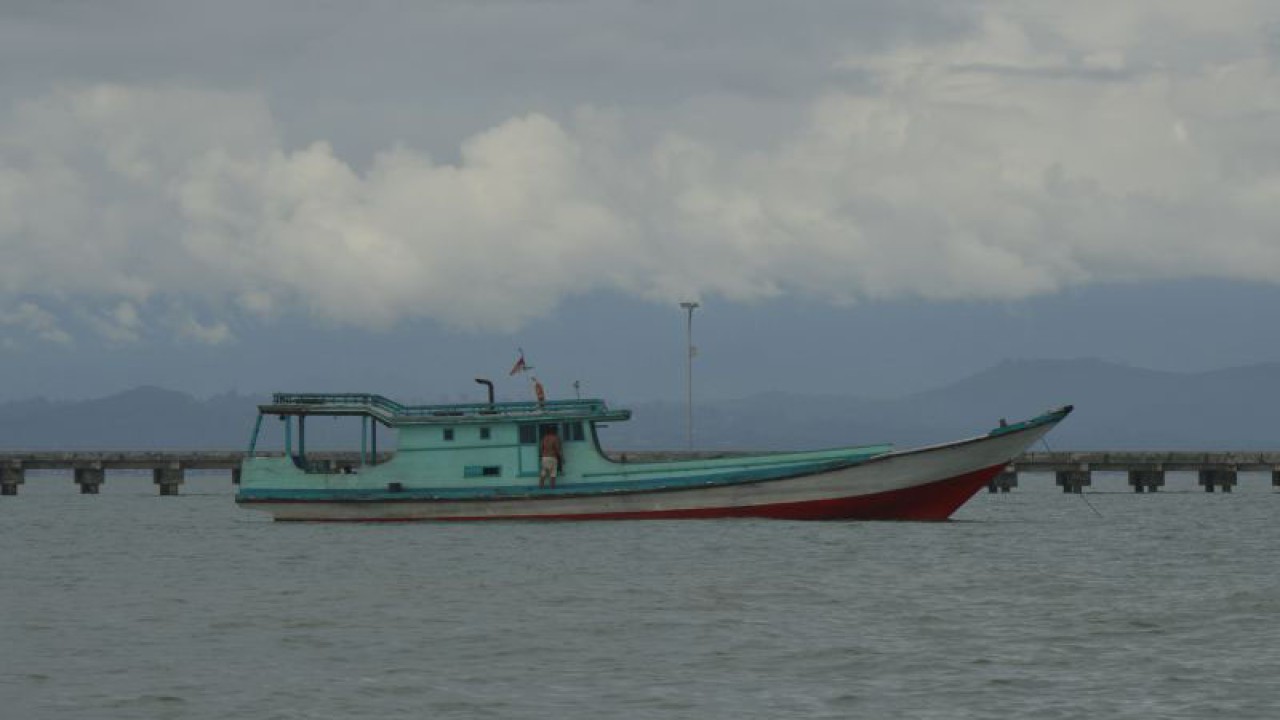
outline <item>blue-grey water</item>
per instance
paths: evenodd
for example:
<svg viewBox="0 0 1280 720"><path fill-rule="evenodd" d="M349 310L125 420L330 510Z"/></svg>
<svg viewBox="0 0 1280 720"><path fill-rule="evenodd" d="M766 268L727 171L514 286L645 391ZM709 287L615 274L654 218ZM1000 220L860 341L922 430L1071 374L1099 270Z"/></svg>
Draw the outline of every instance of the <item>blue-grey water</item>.
<svg viewBox="0 0 1280 720"><path fill-rule="evenodd" d="M180 497L158 497L148 478L109 478L101 496L78 496L68 476L29 477L19 496L0 498L0 717L27 720L50 718L950 718L1280 718L1280 580L1276 579L1280 499L1266 477L1243 477L1235 494L1204 494L1184 477L1157 495L1130 495L1120 479L1099 480L1085 497L1060 494L1047 478L1028 478L1010 495L979 494L947 524L746 521L428 525L289 525L234 508L225 476L190 478Z"/></svg>

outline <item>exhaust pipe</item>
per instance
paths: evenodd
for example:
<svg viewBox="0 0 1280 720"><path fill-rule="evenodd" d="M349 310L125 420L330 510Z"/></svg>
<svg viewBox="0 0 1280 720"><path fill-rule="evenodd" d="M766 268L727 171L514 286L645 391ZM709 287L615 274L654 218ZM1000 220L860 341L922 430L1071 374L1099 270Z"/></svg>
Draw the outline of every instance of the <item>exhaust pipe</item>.
<svg viewBox="0 0 1280 720"><path fill-rule="evenodd" d="M488 398L488 404L492 407L495 403L495 394L493 382L487 379L481 378L475 378L475 382L487 386Z"/></svg>

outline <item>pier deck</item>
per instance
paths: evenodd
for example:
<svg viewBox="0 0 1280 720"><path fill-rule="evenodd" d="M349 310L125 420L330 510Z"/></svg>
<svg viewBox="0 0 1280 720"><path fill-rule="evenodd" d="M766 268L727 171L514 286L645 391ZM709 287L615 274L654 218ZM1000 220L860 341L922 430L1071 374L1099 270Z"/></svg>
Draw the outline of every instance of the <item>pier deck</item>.
<svg viewBox="0 0 1280 720"><path fill-rule="evenodd" d="M161 495L176 495L185 478L185 471L229 471L232 483L239 484L241 463L246 455L244 451L218 450L41 450L37 451L0 451L0 495L17 495L19 485L25 484L28 470L70 470L75 483L83 494L98 494L106 479L106 471L151 471L153 480ZM308 452L308 462L340 464L358 464L359 452ZM256 452L259 457L283 457L283 452ZM390 453L382 453L375 459L375 464L390 458Z"/></svg>
<svg viewBox="0 0 1280 720"><path fill-rule="evenodd" d="M1126 472L1134 492L1154 492L1164 485L1165 472L1195 472L1206 492L1229 492L1237 483L1238 472L1271 472L1272 485L1280 488L1280 451L1061 451L1053 452L1028 452L1018 457L989 486L990 492L1007 492L1017 486L1019 473L1052 473L1064 492L1080 492L1091 483L1092 472ZM105 450L44 450L40 451L0 451L0 495L16 495L29 470L68 470L82 494L96 494L105 481L106 471L150 471L161 495L176 495L187 470L228 470L233 483L238 483L241 463L246 455L245 451L215 450L157 450L153 451ZM612 458L621 462L718 457L739 454L734 452L627 451L611 453ZM308 461L358 465L359 452L310 452ZM381 452L375 462L384 462L393 454ZM280 456L284 453L258 452L258 456Z"/></svg>
<svg viewBox="0 0 1280 720"><path fill-rule="evenodd" d="M1009 465L1008 469L989 484L989 492L1007 492L1016 485L1019 473L1053 473L1058 486L1068 493L1081 493L1084 487L1092 485L1092 472L1123 472L1128 474L1128 482L1135 493L1154 492L1165 485L1166 472L1196 472L1200 486L1207 492L1230 492L1236 486L1239 472L1270 472L1273 487L1280 487L1280 452L1270 451L1069 451L1049 452L1026 452Z"/></svg>

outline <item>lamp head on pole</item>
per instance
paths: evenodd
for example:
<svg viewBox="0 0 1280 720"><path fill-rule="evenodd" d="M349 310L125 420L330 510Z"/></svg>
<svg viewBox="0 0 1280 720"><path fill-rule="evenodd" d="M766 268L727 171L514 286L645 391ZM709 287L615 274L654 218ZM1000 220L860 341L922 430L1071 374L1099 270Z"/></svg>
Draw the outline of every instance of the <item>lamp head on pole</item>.
<svg viewBox="0 0 1280 720"><path fill-rule="evenodd" d="M680 307L684 308L691 313L696 308L700 307L700 303L691 301L680 302Z"/></svg>

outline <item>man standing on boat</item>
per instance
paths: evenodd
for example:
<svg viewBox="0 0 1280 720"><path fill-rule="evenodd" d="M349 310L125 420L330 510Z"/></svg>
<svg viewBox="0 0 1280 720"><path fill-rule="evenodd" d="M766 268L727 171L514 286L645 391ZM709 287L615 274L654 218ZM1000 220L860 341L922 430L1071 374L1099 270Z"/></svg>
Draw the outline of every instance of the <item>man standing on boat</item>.
<svg viewBox="0 0 1280 720"><path fill-rule="evenodd" d="M541 440L540 449L540 465L539 488L544 487L544 483L549 487L554 488L557 476L562 459L562 445L554 426L548 426L545 431Z"/></svg>

